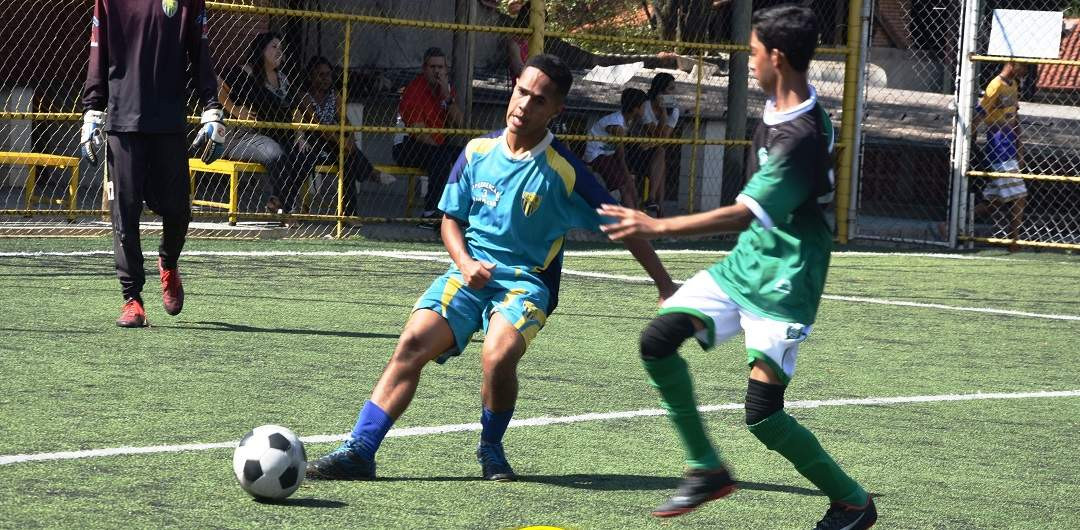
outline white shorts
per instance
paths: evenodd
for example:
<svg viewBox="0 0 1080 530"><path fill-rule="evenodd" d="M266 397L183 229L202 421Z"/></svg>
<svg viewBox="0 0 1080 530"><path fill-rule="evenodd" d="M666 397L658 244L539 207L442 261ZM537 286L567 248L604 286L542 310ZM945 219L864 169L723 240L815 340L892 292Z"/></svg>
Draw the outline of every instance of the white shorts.
<svg viewBox="0 0 1080 530"><path fill-rule="evenodd" d="M1010 201L1024 197L1028 194L1025 183L1023 179L1017 178L1004 177L1002 178L993 178L988 182L983 191L983 195L988 199L999 199L1003 201ZM1019 172L1019 163L1015 160L1009 160L1004 162L990 164L994 172Z"/></svg>
<svg viewBox="0 0 1080 530"><path fill-rule="evenodd" d="M786 386L794 373L799 344L809 336L813 327L797 323L782 322L755 315L737 305L719 286L708 271L701 271L689 280L670 298L660 308L659 314L682 313L696 317L707 326L694 336L705 350L734 336L740 331L744 332L749 366L759 360L769 365Z"/></svg>

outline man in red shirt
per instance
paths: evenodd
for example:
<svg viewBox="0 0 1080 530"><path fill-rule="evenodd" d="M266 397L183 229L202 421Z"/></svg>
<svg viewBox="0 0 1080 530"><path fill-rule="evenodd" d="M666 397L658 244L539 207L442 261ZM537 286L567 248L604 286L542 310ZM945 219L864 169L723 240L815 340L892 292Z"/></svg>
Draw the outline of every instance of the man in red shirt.
<svg viewBox="0 0 1080 530"><path fill-rule="evenodd" d="M456 104L456 95L448 80L448 67L445 52L433 46L424 52L422 72L406 86L399 104L398 115L406 127L419 128L457 128L463 125L463 113ZM422 216L427 220L422 225L433 229L441 215L436 210L448 176L461 151L461 147L447 142L445 135L438 133L417 133L403 136L394 146L393 155L399 165L421 167L427 171L429 184Z"/></svg>

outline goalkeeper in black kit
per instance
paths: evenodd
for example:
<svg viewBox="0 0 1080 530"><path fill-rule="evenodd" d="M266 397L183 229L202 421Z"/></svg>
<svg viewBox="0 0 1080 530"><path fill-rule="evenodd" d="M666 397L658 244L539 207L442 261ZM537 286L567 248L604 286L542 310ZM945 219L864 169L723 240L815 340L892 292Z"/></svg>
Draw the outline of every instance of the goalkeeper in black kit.
<svg viewBox="0 0 1080 530"><path fill-rule="evenodd" d="M139 229L143 203L162 217L163 231L158 260L164 309L169 315L177 315L183 307L184 293L177 265L191 217L186 125L189 80L195 86L202 109L201 123L193 147L202 160L208 164L220 157L224 147L225 131L221 106L217 98L217 80L209 53L205 0L95 0L91 34L89 64L83 98L84 112L80 141L81 154L92 166L98 163L103 143L106 168L105 191L111 207L116 269L125 303L115 324L122 327L144 327L148 325L141 294L145 279Z"/></svg>

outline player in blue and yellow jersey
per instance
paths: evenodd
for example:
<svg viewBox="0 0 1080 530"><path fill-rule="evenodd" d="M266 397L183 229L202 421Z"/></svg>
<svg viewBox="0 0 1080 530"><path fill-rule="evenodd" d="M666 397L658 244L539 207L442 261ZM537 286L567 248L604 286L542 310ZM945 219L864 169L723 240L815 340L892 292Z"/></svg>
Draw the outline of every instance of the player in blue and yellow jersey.
<svg viewBox="0 0 1080 530"><path fill-rule="evenodd" d="M518 392L517 365L532 338L541 329L557 304L564 235L572 227L598 230L602 219L595 209L616 202L570 151L547 128L549 121L562 111L572 80L570 72L556 56L541 55L530 59L517 81L507 109L505 130L470 141L452 172L439 205L444 214L441 229L442 240L454 263L420 298L370 399L364 404L350 438L335 451L307 465L308 478L345 480L368 479L375 477L374 454L394 421L403 413L414 396L422 368L432 360L442 361L463 351L475 331L483 330L481 439L476 452L485 480L510 481L516 477L503 452L502 439L514 410ZM642 239L629 239L625 244L655 281L662 301L674 291L673 283L650 245Z"/></svg>
<svg viewBox="0 0 1080 530"><path fill-rule="evenodd" d="M658 315L641 334L640 349L643 363L685 447L688 470L675 495L651 513L662 518L679 515L733 492L737 486L710 442L697 408L687 364L677 351L692 336L706 349L743 331L750 370L745 404L747 429L769 449L781 454L804 476L828 496L832 504L816 528L857 530L870 527L876 520L876 507L866 491L840 468L809 431L784 411L784 392L793 375L799 346L810 334L823 291L832 245L832 233L823 210L833 199L832 149L834 130L806 75L818 38L816 18L808 7L783 6L755 12L752 22L750 66L768 98L761 124L754 133L747 171L749 180L734 204L697 214L655 220L641 212L605 204L601 211L619 220L603 228L612 238L668 236L740 231L738 242L727 258L693 277L663 303Z"/></svg>

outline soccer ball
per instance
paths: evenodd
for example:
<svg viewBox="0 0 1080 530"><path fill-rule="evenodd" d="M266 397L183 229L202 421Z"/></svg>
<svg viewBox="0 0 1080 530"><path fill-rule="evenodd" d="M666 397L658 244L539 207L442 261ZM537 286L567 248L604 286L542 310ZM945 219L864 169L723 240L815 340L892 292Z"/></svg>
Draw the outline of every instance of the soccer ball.
<svg viewBox="0 0 1080 530"><path fill-rule="evenodd" d="M234 452L233 461L234 472L241 487L255 498L261 500L279 500L288 497L299 487L303 480L306 466L306 455L302 442L290 429L275 425L263 425L248 432L240 441Z"/></svg>

